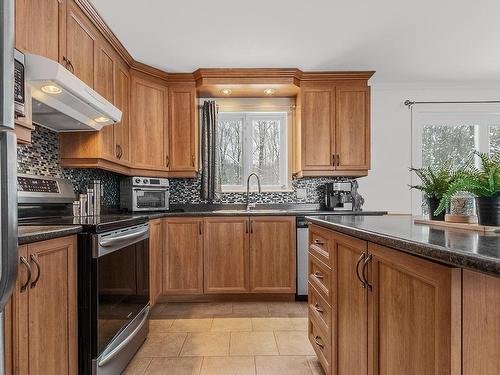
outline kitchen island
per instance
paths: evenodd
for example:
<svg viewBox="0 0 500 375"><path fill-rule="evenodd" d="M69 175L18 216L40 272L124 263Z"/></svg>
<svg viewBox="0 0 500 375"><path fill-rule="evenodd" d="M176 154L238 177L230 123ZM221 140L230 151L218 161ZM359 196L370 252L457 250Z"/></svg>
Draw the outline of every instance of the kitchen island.
<svg viewBox="0 0 500 375"><path fill-rule="evenodd" d="M393 375L400 374L477 374L492 375L500 373L499 349L500 345L500 235L415 225L411 216L389 216L380 217L358 216L307 217L310 223L309 254L309 338L327 374L344 373Z"/></svg>

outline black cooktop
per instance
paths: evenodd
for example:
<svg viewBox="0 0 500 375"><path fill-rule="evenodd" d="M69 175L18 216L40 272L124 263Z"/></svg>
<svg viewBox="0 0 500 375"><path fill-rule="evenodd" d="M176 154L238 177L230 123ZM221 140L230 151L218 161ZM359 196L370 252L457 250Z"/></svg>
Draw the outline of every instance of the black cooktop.
<svg viewBox="0 0 500 375"><path fill-rule="evenodd" d="M83 228L83 232L90 233L99 233L127 227L142 224L148 221L147 217L143 216L135 216L123 214L119 215L107 215L83 217L65 216L43 217L35 217L19 219L19 225L81 225Z"/></svg>

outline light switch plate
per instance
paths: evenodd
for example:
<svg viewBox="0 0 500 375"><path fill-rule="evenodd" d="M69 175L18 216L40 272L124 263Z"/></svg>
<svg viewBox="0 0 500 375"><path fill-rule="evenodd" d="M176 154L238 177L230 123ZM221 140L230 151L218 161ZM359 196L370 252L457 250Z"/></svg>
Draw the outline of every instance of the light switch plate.
<svg viewBox="0 0 500 375"><path fill-rule="evenodd" d="M296 193L297 197L297 199L303 199L307 198L307 189L305 188L299 188Z"/></svg>

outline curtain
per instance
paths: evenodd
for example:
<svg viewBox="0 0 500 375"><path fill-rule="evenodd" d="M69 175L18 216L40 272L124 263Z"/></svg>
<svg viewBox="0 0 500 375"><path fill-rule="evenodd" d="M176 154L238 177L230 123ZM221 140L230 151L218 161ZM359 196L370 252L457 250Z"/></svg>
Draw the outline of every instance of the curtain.
<svg viewBox="0 0 500 375"><path fill-rule="evenodd" d="M217 198L220 191L220 171L218 158L216 141L217 115L217 107L216 102L212 100L209 100L204 102L202 110L202 131L201 140L202 148L201 152L202 158L201 189L201 199L210 202Z"/></svg>

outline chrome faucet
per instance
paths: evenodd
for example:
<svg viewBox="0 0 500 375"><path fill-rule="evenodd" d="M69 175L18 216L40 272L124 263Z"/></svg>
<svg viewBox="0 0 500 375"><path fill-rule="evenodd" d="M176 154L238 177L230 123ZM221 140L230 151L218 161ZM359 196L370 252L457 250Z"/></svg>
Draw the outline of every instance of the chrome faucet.
<svg viewBox="0 0 500 375"><path fill-rule="evenodd" d="M251 210L249 209L255 207L255 203L250 204L249 202L249 198L250 180L253 175L254 176L257 178L258 188L258 192L261 193L261 184L259 176L255 173L250 173L247 179L246 199L246 210L249 211Z"/></svg>

